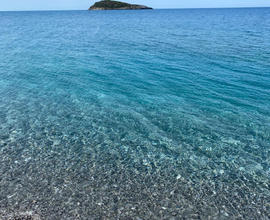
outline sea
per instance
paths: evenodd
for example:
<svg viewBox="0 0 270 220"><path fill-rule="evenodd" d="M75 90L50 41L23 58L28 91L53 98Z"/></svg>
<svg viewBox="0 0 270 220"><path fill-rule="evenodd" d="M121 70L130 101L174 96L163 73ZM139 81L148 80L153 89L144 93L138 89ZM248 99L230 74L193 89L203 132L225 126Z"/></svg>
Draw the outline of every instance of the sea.
<svg viewBox="0 0 270 220"><path fill-rule="evenodd" d="M0 12L0 219L69 220L82 219L99 220L104 219L137 220L168 219L173 220L188 219L270 219L270 8L234 8L228 9L194 9L99 11L48 11Z"/></svg>

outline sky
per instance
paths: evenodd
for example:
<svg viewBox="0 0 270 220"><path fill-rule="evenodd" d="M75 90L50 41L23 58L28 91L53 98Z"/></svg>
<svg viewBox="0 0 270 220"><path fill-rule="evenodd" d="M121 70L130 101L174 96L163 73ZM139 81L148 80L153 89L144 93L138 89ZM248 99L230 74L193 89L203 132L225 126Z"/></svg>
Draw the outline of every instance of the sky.
<svg viewBox="0 0 270 220"><path fill-rule="evenodd" d="M235 7L270 7L270 0L164 0L118 0L134 4L140 4L144 5L158 9L159 8L212 8ZM8 11L43 10L86 10L98 0L0 0L0 11Z"/></svg>

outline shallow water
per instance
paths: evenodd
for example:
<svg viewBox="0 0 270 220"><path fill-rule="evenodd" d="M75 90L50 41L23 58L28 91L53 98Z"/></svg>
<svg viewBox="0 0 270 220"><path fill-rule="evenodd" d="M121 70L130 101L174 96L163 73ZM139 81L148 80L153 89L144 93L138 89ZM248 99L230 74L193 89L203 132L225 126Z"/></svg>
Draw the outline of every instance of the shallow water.
<svg viewBox="0 0 270 220"><path fill-rule="evenodd" d="M0 195L0 218L6 218L27 213L40 219L270 219L270 42L270 8L243 9L160 10L140 11L75 11L33 12L0 12Z"/></svg>

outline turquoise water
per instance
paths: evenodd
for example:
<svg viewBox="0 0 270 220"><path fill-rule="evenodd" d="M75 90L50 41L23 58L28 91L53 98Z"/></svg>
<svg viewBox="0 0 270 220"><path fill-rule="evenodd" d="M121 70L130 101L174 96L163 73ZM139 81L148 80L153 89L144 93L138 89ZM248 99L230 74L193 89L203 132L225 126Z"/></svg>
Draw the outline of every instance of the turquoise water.
<svg viewBox="0 0 270 220"><path fill-rule="evenodd" d="M123 11L0 12L0 215L0 219L22 215L31 215L33 219L212 219L270 219L270 39L270 8L254 8L250 9L218 9Z"/></svg>

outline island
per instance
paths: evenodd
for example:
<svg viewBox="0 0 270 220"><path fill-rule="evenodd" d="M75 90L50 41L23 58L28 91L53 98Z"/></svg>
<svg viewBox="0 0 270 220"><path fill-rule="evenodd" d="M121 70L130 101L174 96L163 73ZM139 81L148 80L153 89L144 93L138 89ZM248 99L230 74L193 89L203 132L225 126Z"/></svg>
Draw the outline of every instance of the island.
<svg viewBox="0 0 270 220"><path fill-rule="evenodd" d="M151 9L153 8L142 5L131 4L123 2L110 0L105 0L97 2L95 4L91 6L88 10L130 10L147 9Z"/></svg>

